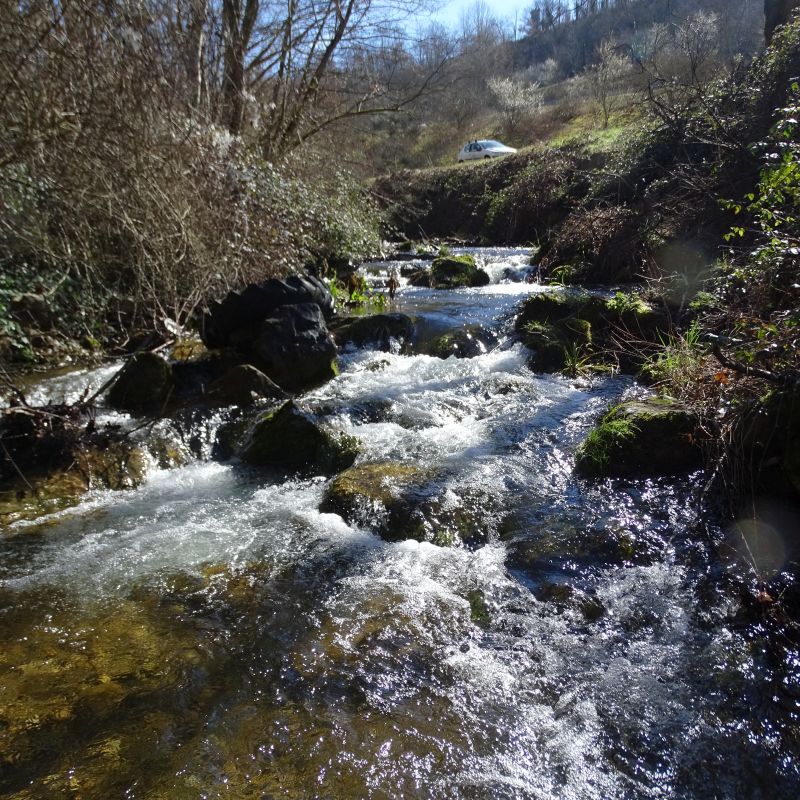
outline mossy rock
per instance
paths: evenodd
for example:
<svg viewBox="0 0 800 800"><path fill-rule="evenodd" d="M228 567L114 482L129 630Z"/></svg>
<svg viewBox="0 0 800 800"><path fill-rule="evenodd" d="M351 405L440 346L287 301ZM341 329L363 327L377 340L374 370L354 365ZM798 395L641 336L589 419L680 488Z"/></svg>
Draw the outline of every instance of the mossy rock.
<svg viewBox="0 0 800 800"><path fill-rule="evenodd" d="M407 278L409 285L418 288L431 288L433 285L433 279L430 270L423 268L410 273Z"/></svg>
<svg viewBox="0 0 800 800"><path fill-rule="evenodd" d="M142 412L158 410L167 400L173 388L172 368L163 358L154 353L145 352L135 354L119 372L107 395L107 402L111 407L134 412Z"/></svg>
<svg viewBox="0 0 800 800"><path fill-rule="evenodd" d="M372 344L383 350L389 349L392 339L401 340L409 339L413 336L415 328L415 320L408 315L400 313L379 313L370 315L347 317L330 323L329 327L338 345L351 343L358 347Z"/></svg>
<svg viewBox="0 0 800 800"><path fill-rule="evenodd" d="M533 322L527 323L522 332L522 342L534 352L529 361L529 367L536 372L555 372L566 368L568 351L584 354L589 354L592 343L592 324L582 318L568 317L553 324Z"/></svg>
<svg viewBox="0 0 800 800"><path fill-rule="evenodd" d="M422 350L426 354L445 359L451 356L458 358L471 358L485 353L496 343L496 337L490 332L478 325L470 325L465 327L446 332L432 340L429 345Z"/></svg>
<svg viewBox="0 0 800 800"><path fill-rule="evenodd" d="M629 401L613 408L604 416L576 453L576 471L581 475L597 477L614 476L632 477L681 473L700 466L702 460L698 440L698 418L695 412L674 401L660 398L652 398L645 400Z"/></svg>
<svg viewBox="0 0 800 800"><path fill-rule="evenodd" d="M534 352L529 360L529 367L536 372L556 372L564 368L566 359L565 346L560 332L556 326L546 323L529 322L523 332L523 344Z"/></svg>
<svg viewBox="0 0 800 800"><path fill-rule="evenodd" d="M516 329L521 332L531 323L555 325L563 329L575 320L581 320L582 324L589 323L596 337L601 338L609 334L616 328L622 327L640 336L652 340L669 328L669 321L665 314L656 310L635 293L618 293L612 298L605 298L580 290L562 290L533 294L522 303L516 322Z"/></svg>
<svg viewBox="0 0 800 800"><path fill-rule="evenodd" d="M389 541L399 541L411 538L424 538L420 527L413 518L415 509L423 496L421 491L430 478L429 471L414 465L389 462L357 465L344 471L333 480L327 490L320 508L322 512L339 514L349 523L367 528Z"/></svg>
<svg viewBox="0 0 800 800"><path fill-rule="evenodd" d="M431 268L431 278L434 288L441 289L448 289L464 287L477 287L487 285L490 281L490 277L484 270L477 268L473 257L468 255L461 256L440 256L433 261Z"/></svg>
<svg viewBox="0 0 800 800"><path fill-rule="evenodd" d="M605 299L592 295L587 292L570 290L559 290L533 294L522 303L515 324L517 330L522 331L528 323L551 324L558 324L571 317L578 317L595 325L608 313Z"/></svg>
<svg viewBox="0 0 800 800"><path fill-rule="evenodd" d="M281 470L331 475L352 465L359 453L360 447L357 439L320 422L290 400L275 411L265 414L256 424L239 454L245 463L255 466L270 467Z"/></svg>
<svg viewBox="0 0 800 800"><path fill-rule="evenodd" d="M91 489L131 489L141 485L146 477L150 456L142 446L132 442L96 435L91 443L85 443L75 449L72 462L69 466L51 470L27 472L24 480L20 478L7 482L0 492L0 525L8 525L21 520L30 520L76 505L84 494Z"/></svg>

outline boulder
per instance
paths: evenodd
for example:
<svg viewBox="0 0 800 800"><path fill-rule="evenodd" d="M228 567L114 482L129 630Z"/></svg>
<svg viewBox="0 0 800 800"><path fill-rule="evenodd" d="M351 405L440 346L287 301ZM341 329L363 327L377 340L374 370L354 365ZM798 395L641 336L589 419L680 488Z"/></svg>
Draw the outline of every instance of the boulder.
<svg viewBox="0 0 800 800"><path fill-rule="evenodd" d="M321 512L339 514L349 523L367 528L389 541L400 541L410 538L423 539L421 527L413 519L413 514L421 498L420 492L430 476L428 471L415 465L387 462L357 465L344 471L331 482L320 507Z"/></svg>
<svg viewBox="0 0 800 800"><path fill-rule="evenodd" d="M172 367L160 356L154 353L144 352L133 356L119 372L107 395L107 402L111 407L133 412L151 412L160 409L168 399L173 389Z"/></svg>
<svg viewBox="0 0 800 800"><path fill-rule="evenodd" d="M214 407L239 406L247 406L260 399L267 399L286 398L286 393L266 375L251 365L241 364L230 369L225 374L210 385L204 399L207 404Z"/></svg>
<svg viewBox="0 0 800 800"><path fill-rule="evenodd" d="M483 270L476 267L474 259L468 255L461 256L441 256L435 259L432 264L430 274L433 287L439 289L444 289L464 287L477 287L486 285L491 282L489 275Z"/></svg>
<svg viewBox="0 0 800 800"><path fill-rule="evenodd" d="M522 333L522 342L534 352L529 361L529 367L536 372L555 372L567 368L568 354L573 353L580 356L588 353L592 343L592 325L587 321L579 318L567 317L554 324L534 322L526 323Z"/></svg>
<svg viewBox="0 0 800 800"><path fill-rule="evenodd" d="M301 409L291 399L275 411L267 413L260 418L250 433L239 454L243 462L256 466L270 467L283 471L331 475L351 466L359 453L358 440L321 423L309 413Z"/></svg>
<svg viewBox="0 0 800 800"><path fill-rule="evenodd" d="M273 278L258 284L249 284L242 292L231 292L220 302L214 302L201 319L201 336L206 346L212 348L239 344L250 340L264 320L272 316L276 309L282 306L313 303L317 305L327 320L335 313L335 302L327 285L321 279L309 274L290 276L284 279Z"/></svg>
<svg viewBox="0 0 800 800"><path fill-rule="evenodd" d="M313 302L277 307L271 317L263 321L252 345L252 351L257 364L269 378L281 386L291 389L302 389L325 382L337 374L335 363L337 349L334 341L327 328L324 317L318 305Z"/></svg>
<svg viewBox="0 0 800 800"><path fill-rule="evenodd" d="M433 286L433 281L430 270L423 268L421 269L416 269L407 274L408 284L413 287L430 288Z"/></svg>
<svg viewBox="0 0 800 800"><path fill-rule="evenodd" d="M53 449L50 461L15 461L21 468L25 477L10 473L4 477L0 491L0 525L7 525L19 520L30 520L77 504L89 489L102 488L115 490L135 488L144 481L150 457L142 446L129 440L96 433L82 442L62 443L63 448L57 458Z"/></svg>
<svg viewBox="0 0 800 800"><path fill-rule="evenodd" d="M491 347L495 345L497 340L495 335L478 325L471 325L447 332L435 338L426 346L420 348L421 352L443 359L453 356L460 358L471 358L486 353Z"/></svg>
<svg viewBox="0 0 800 800"><path fill-rule="evenodd" d="M336 321L331 327L331 331L337 344L342 345L350 342L358 347L363 347L368 344L372 344L378 349L386 351L390 349L392 339L401 340L409 339L414 335L415 323L413 318L405 314L399 313L379 313L370 315L349 317Z"/></svg>
<svg viewBox="0 0 800 800"><path fill-rule="evenodd" d="M634 477L680 473L701 466L702 456L698 441L698 418L696 413L671 399L651 398L644 400L629 401L615 407L606 413L578 450L576 457L576 471L581 475L595 477L618 476Z"/></svg>
<svg viewBox="0 0 800 800"><path fill-rule="evenodd" d="M558 290L533 294L522 303L515 325L518 331L522 331L528 323L548 324L553 325L561 322L569 318L580 318L596 324L606 312L606 302L603 298L594 296L582 291L576 291Z"/></svg>

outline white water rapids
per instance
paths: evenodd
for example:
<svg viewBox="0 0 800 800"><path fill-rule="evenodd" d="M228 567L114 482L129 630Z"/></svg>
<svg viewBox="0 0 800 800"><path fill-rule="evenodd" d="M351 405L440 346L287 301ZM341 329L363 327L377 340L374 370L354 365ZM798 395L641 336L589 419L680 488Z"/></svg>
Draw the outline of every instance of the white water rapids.
<svg viewBox="0 0 800 800"><path fill-rule="evenodd" d="M585 482L572 475L573 454L599 413L618 397L640 391L629 378L569 378L533 374L523 347L508 338L515 310L535 285L521 282L526 252L478 251L494 280L487 288L441 292L403 286L392 309L420 316L435 329L475 323L495 332L498 345L473 359L356 350L342 354L339 376L301 401L331 424L358 437L364 448L360 462L394 461L425 465L435 474L436 501L476 519L486 539L470 545L445 548L413 540L390 544L319 509L326 479L268 480L235 464L196 459L180 469L152 472L146 484L133 492L96 492L77 507L35 523L18 523L0 539L0 587L7 607L31 598L78 616L88 603L138 603L190 626L201 661L160 693L126 700L111 719L82 721L72 743L42 766L0 773L0 788L13 797L40 797L84 774L86 797L489 798L608 800L615 798L783 798L800 796L794 684L776 688L773 671L727 619L735 604L717 580L715 551L693 507L693 480ZM119 741L119 760L92 772L98 746ZM61 378L56 390L73 397L87 376Z"/></svg>

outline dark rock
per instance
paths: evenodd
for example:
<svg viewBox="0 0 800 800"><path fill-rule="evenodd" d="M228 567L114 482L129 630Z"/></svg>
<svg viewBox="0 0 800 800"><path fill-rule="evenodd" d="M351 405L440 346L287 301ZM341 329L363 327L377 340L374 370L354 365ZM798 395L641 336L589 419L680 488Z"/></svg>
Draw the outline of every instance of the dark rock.
<svg viewBox="0 0 800 800"><path fill-rule="evenodd" d="M478 325L472 325L447 332L435 338L428 345L418 348L421 352L443 359L453 356L460 358L471 358L486 353L497 341L494 334Z"/></svg>
<svg viewBox="0 0 800 800"><path fill-rule="evenodd" d="M433 281L430 270L422 268L424 269L417 269L407 275L409 285L414 287L431 288L433 285Z"/></svg>
<svg viewBox="0 0 800 800"><path fill-rule="evenodd" d="M440 256L433 261L430 272L432 284L436 289L443 289L465 287L477 287L486 285L491 282L489 275L483 270L476 267L474 259L468 255L462 256Z"/></svg>
<svg viewBox="0 0 800 800"><path fill-rule="evenodd" d="M311 414L300 409L290 400L274 412L267 413L256 423L240 453L243 462L256 466L272 467L281 470L331 475L352 465L359 452L358 440L319 422Z"/></svg>
<svg viewBox="0 0 800 800"><path fill-rule="evenodd" d="M420 527L413 522L413 513L420 500L420 491L430 477L429 471L415 465L386 462L361 465L349 468L336 477L329 486L320 508L322 512L339 514L349 523L367 528L389 541L399 541L411 538L422 539Z"/></svg>
<svg viewBox="0 0 800 800"><path fill-rule="evenodd" d="M515 324L518 331L522 331L528 323L533 323L554 325L563 321L570 317L583 319L592 323L597 323L602 317L606 311L606 302L603 298L594 296L582 291L551 291L533 294L523 302Z"/></svg>
<svg viewBox="0 0 800 800"><path fill-rule="evenodd" d="M142 412L158 410L168 400L173 388L173 378L171 366L157 354L145 352L134 355L119 372L107 395L107 402L111 407L134 412Z"/></svg>
<svg viewBox="0 0 800 800"><path fill-rule="evenodd" d="M230 292L222 302L214 302L201 319L201 336L207 347L220 347L239 344L252 338L259 328L261 323L282 306L313 303L319 307L326 319L334 316L335 302L326 284L317 277L310 275L294 275L283 279L270 279L258 284L250 284L241 292Z"/></svg>
<svg viewBox="0 0 800 800"><path fill-rule="evenodd" d="M263 321L252 346L256 362L266 375L281 386L291 389L302 389L325 382L337 374L335 363L337 348L327 328L320 307L312 302L281 307L275 310L273 316Z"/></svg>
<svg viewBox="0 0 800 800"><path fill-rule="evenodd" d="M411 338L414 334L415 324L413 318L405 314L399 313L381 313L371 315L350 317L335 321L331 326L331 331L336 341L340 346L350 342L358 347L371 344L382 350L389 350L391 343L391 339L403 340Z"/></svg>
<svg viewBox="0 0 800 800"><path fill-rule="evenodd" d="M630 476L672 474L686 471L701 466L701 453L698 443L698 417L693 411L674 401L656 398L640 401L629 401L609 410L576 453L576 472L588 476Z"/></svg>
<svg viewBox="0 0 800 800"><path fill-rule="evenodd" d="M263 373L251 365L242 364L234 367L210 385L204 399L207 404L218 407L231 406L244 406L249 405L259 399L267 399L286 398L286 393Z"/></svg>

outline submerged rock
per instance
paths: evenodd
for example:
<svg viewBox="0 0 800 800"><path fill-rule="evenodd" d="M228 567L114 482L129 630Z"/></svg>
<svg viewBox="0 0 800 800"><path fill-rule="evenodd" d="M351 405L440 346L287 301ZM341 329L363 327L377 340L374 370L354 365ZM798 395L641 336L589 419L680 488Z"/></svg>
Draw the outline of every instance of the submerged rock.
<svg viewBox="0 0 800 800"><path fill-rule="evenodd" d="M309 413L302 410L290 400L275 411L266 414L255 425L239 454L243 461L254 466L263 466L284 470L331 475L352 465L360 451L358 440L318 421Z"/></svg>
<svg viewBox="0 0 800 800"><path fill-rule="evenodd" d="M388 462L359 465L346 470L336 477L329 486L320 508L322 512L339 514L349 523L366 527L389 541L399 541L411 538L423 539L421 527L413 521L413 514L421 498L420 492L430 477L429 471L414 465Z"/></svg>
<svg viewBox="0 0 800 800"><path fill-rule="evenodd" d="M29 794L27 788L19 796L44 796L64 797L75 793L93 797L118 796L120 788L119 775L129 768L126 754L148 746L147 740L170 736L170 725L163 725L159 737L151 736L157 714L177 692L192 693L190 675L201 675L208 664L208 645L191 624L127 600L116 599L113 604L63 607L70 601L50 590L51 595L0 591L0 608L3 620L0 649L0 781L6 790L31 784L40 787Z"/></svg>
<svg viewBox="0 0 800 800"><path fill-rule="evenodd" d="M380 313L370 315L349 317L336 321L335 325L331 325L331 331L336 341L340 346L350 342L359 348L369 344L373 345L382 350L389 350L392 339L399 340L409 339L413 336L415 327L414 319L408 315L401 313Z"/></svg>
<svg viewBox="0 0 800 800"><path fill-rule="evenodd" d="M119 372L107 395L107 401L110 406L127 411L137 412L158 411L168 399L173 389L173 376L171 366L160 356L154 353L142 352L133 356Z"/></svg>
<svg viewBox="0 0 800 800"><path fill-rule="evenodd" d="M582 475L599 477L673 474L699 467L702 460L698 440L698 417L693 411L675 401L659 398L652 398L645 400L629 401L613 408L604 416L576 453L576 471Z"/></svg>
<svg viewBox="0 0 800 800"><path fill-rule="evenodd" d="M270 379L282 387L294 389L306 388L325 382L337 374L335 363L337 349L334 341L327 328L322 312L316 303L304 303L279 307L270 318L263 321L257 335L252 344L252 350L258 365Z"/></svg>
<svg viewBox="0 0 800 800"><path fill-rule="evenodd" d="M485 271L476 267L474 259L468 255L461 256L441 256L435 259L431 267L430 276L433 287L439 289L446 289L464 287L477 287L486 285L490 283L490 277Z"/></svg>

